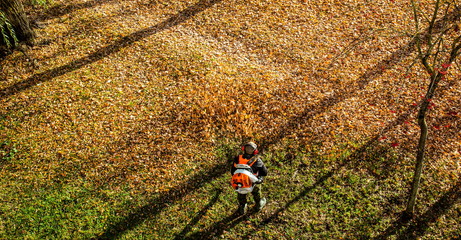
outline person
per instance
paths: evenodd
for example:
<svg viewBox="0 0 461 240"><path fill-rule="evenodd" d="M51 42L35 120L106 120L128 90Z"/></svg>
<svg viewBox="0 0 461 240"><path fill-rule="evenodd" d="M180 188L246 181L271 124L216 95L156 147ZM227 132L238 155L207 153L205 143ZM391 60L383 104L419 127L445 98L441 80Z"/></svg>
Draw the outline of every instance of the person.
<svg viewBox="0 0 461 240"><path fill-rule="evenodd" d="M256 204L255 205L256 211L260 211L264 207L266 203L266 199L262 197L261 185L264 181L264 177L267 176L267 169L261 158L258 154L258 150L257 145L253 142L247 142L242 148L244 154L236 156L233 162L231 169L231 176L238 170L237 164L247 164L251 166L252 173L257 177L253 184L251 193ZM237 192L238 206L238 213L244 215L247 211L247 194L244 194Z"/></svg>

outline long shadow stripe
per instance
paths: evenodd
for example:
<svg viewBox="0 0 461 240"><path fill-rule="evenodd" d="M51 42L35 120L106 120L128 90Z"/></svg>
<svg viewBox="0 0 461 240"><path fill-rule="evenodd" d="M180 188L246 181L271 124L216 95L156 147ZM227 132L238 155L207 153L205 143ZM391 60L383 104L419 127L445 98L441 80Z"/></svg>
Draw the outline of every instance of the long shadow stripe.
<svg viewBox="0 0 461 240"><path fill-rule="evenodd" d="M182 185L165 193L158 197L151 200L149 204L147 204L142 207L135 210L118 222L116 222L108 227L104 233L95 238L98 239L114 239L122 235L127 231L132 229L147 219L153 218L174 203L191 193L204 186L205 184L210 182L222 175L229 170L230 163L226 162L219 163L210 169L205 169L188 179L185 184Z"/></svg>
<svg viewBox="0 0 461 240"><path fill-rule="evenodd" d="M266 139L268 140L260 145L265 148L275 143L284 137L286 133L304 124L308 124L309 120L321 113L337 104L355 96L356 93L362 90L372 81L379 77L388 69L392 68L402 61L403 59L408 57L415 51L414 47L416 43L416 39L414 37L413 39L390 55L385 59L381 61L368 70L357 79L357 86L351 86L342 90L339 90L312 106L307 108L304 112L288 120L286 124L277 131L270 134L272 135ZM437 33L441 31L446 23L460 18L461 14L461 8L439 19L435 25L434 33ZM427 28L424 32L428 32Z"/></svg>
<svg viewBox="0 0 461 240"><path fill-rule="evenodd" d="M178 25L184 22L210 7L223 0L202 0L194 5L189 7L170 18L158 24L148 28L140 30L122 38L105 47L101 48L90 54L67 64L44 72L36 74L22 81L0 90L0 97L5 98L32 87L40 83L52 80L57 77L76 70L107 57L136 42L150 36Z"/></svg>
<svg viewBox="0 0 461 240"><path fill-rule="evenodd" d="M197 224L200 220L214 204L218 201L219 197L219 196L222 192L222 189L217 188L214 196L206 206L200 211L196 214L196 215L182 231L178 234L176 236L174 239L175 240L184 240L186 235L191 231L193 226Z"/></svg>

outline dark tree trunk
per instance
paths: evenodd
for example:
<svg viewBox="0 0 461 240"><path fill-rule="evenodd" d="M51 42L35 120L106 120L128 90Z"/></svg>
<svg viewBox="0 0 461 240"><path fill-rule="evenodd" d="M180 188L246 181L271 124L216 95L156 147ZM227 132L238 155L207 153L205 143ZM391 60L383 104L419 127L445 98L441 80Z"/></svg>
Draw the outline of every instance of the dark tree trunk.
<svg viewBox="0 0 461 240"><path fill-rule="evenodd" d="M412 218L414 214L414 210L416 202L417 195L421 179L423 167L425 151L426 149L426 143L428 132L427 124L425 119L427 110L429 103L428 99L426 99L422 105L418 115L418 122L420 129L420 137L417 150L416 164L413 179L412 185L411 186L410 195L405 213L406 218Z"/></svg>
<svg viewBox="0 0 461 240"><path fill-rule="evenodd" d="M20 0L0 0L0 10L4 13L6 17L12 25L15 31L18 40L26 43L32 45L36 36L35 33L31 27L28 19L25 13L24 8Z"/></svg>

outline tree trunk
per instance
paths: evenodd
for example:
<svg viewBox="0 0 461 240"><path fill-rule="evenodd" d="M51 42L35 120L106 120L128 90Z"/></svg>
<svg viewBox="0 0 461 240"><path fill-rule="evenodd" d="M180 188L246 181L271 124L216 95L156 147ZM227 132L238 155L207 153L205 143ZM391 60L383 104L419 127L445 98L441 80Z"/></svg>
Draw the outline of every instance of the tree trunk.
<svg viewBox="0 0 461 240"><path fill-rule="evenodd" d="M32 45L36 36L35 33L31 27L28 19L25 13L24 8L22 4L19 0L0 0L0 9L5 15L12 25L15 31L17 37L19 41L22 41L30 45Z"/></svg>
<svg viewBox="0 0 461 240"><path fill-rule="evenodd" d="M416 202L416 198L418 193L424 162L425 153L426 149L426 142L428 134L428 129L426 121L426 114L439 82L444 78L442 73L439 72L435 73L433 72L428 90L418 112L418 122L420 129L420 137L417 150L416 163L413 179L411 187L409 199L407 205L405 212L405 217L412 218L414 215L414 210ZM423 62L426 63L425 59Z"/></svg>
<svg viewBox="0 0 461 240"><path fill-rule="evenodd" d="M423 167L426 143L428 131L427 124L425 120L426 111L421 111L418 117L418 121L420 129L420 137L418 145L417 153L415 170L411 187L410 195L405 213L407 217L412 218L414 214L414 210L416 202L416 199L419 188ZM423 107L427 108L427 104L423 104L422 108Z"/></svg>

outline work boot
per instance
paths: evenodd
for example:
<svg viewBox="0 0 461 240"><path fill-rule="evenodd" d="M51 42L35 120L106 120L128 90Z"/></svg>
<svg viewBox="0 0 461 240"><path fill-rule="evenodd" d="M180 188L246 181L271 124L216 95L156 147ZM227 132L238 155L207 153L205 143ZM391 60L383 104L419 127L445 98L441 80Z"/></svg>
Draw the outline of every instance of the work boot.
<svg viewBox="0 0 461 240"><path fill-rule="evenodd" d="M247 204L242 204L241 205L240 204L238 208L238 212L241 216L242 215L246 214L247 210Z"/></svg>
<svg viewBox="0 0 461 240"><path fill-rule="evenodd" d="M256 203L256 210L258 211L262 210L262 209L266 204L267 200L266 202L266 198L262 198L259 202Z"/></svg>

